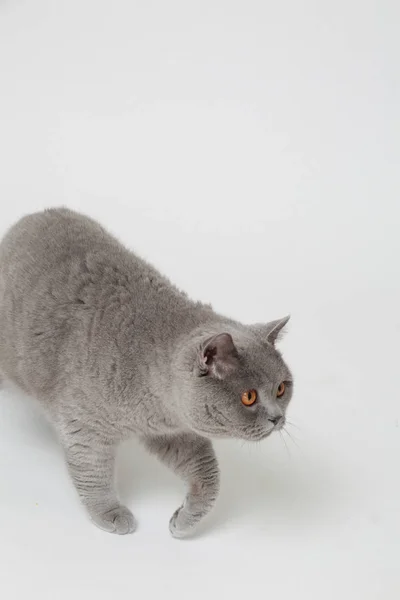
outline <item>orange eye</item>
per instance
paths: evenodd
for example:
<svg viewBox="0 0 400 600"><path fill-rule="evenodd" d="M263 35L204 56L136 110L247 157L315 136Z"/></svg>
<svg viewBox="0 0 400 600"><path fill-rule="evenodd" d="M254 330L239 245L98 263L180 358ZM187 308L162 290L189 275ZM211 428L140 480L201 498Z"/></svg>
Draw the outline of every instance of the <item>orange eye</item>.
<svg viewBox="0 0 400 600"><path fill-rule="evenodd" d="M278 388L277 393L277 398L282 397L285 391L285 383L283 382L281 382Z"/></svg>
<svg viewBox="0 0 400 600"><path fill-rule="evenodd" d="M256 390L252 389L247 391L243 393L241 398L242 402L245 406L250 406L254 404L256 402L257 398L257 394Z"/></svg>

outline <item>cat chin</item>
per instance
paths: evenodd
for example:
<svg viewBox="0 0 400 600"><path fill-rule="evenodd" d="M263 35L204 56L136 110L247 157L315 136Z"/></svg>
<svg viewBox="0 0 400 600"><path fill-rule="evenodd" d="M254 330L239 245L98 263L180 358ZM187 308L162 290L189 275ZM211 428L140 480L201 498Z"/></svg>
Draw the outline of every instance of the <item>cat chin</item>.
<svg viewBox="0 0 400 600"><path fill-rule="evenodd" d="M239 433L235 433L227 431L215 430L204 430L197 428L192 427L192 431L196 434L211 440L216 439L214 440L221 439L244 439Z"/></svg>
<svg viewBox="0 0 400 600"><path fill-rule="evenodd" d="M245 438L249 441L253 441L256 442L261 441L265 439L270 436L274 429L270 429L272 430L267 431L257 435L258 436L252 436L248 438Z"/></svg>
<svg viewBox="0 0 400 600"><path fill-rule="evenodd" d="M210 439L236 439L251 442L257 442L261 441L265 439L271 435L275 428L255 434L244 434L240 432L218 431L203 431L199 429L194 429L194 432L197 434Z"/></svg>
<svg viewBox="0 0 400 600"><path fill-rule="evenodd" d="M260 432L254 433L248 433L244 435L238 436L240 440L241 439L250 442L258 442L263 440L270 436L275 429L273 426L272 428L268 430L264 430Z"/></svg>

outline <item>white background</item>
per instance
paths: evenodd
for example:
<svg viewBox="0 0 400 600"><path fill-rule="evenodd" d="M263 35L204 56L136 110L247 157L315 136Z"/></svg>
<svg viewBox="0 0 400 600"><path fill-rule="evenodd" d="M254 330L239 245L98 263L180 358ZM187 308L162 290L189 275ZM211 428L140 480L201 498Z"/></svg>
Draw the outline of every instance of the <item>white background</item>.
<svg viewBox="0 0 400 600"><path fill-rule="evenodd" d="M146 0L1 0L0 9L0 234L24 213L63 203L96 217L195 298L211 302L216 309L246 322L274 319L291 312L292 318L282 349L297 379L290 415L292 439L272 438L259 445L226 442L216 444L223 476L220 502L195 539L180 542L169 538L168 519L183 497L182 484L134 443L121 450L118 481L123 500L134 510L141 526L133 536L117 537L98 531L87 520L68 479L54 435L30 401L8 388L0 394L0 595L2 599L127 598L234 598L393 600L400 598L399 353L400 318L399 37L400 11L398 0L258 0Z"/></svg>

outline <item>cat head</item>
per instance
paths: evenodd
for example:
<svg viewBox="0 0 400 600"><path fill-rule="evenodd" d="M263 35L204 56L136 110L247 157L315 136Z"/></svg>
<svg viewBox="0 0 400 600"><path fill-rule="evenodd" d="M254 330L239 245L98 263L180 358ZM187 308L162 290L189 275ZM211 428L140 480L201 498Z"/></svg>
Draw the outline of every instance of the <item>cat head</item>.
<svg viewBox="0 0 400 600"><path fill-rule="evenodd" d="M274 345L290 317L288 317L263 325L243 326L230 324L220 330L209 330L203 333L196 332L183 347L180 354L181 359L178 370L179 374L179 384L176 391L177 399L182 418L188 426L198 434L208 437L225 437L256 441L263 439L273 432L282 428L285 422L285 413L293 392L293 380L290 371Z"/></svg>

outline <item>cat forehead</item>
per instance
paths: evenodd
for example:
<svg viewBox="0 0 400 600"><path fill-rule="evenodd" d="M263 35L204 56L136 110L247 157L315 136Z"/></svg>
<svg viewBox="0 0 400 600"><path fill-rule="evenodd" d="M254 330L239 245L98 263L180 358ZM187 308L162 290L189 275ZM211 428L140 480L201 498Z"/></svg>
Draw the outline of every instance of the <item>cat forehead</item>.
<svg viewBox="0 0 400 600"><path fill-rule="evenodd" d="M238 345L238 351L242 366L247 375L257 377L259 380L265 378L270 380L281 377L285 377L289 375L288 369L279 351L273 346L269 344L263 344L258 340L250 337L242 340Z"/></svg>

